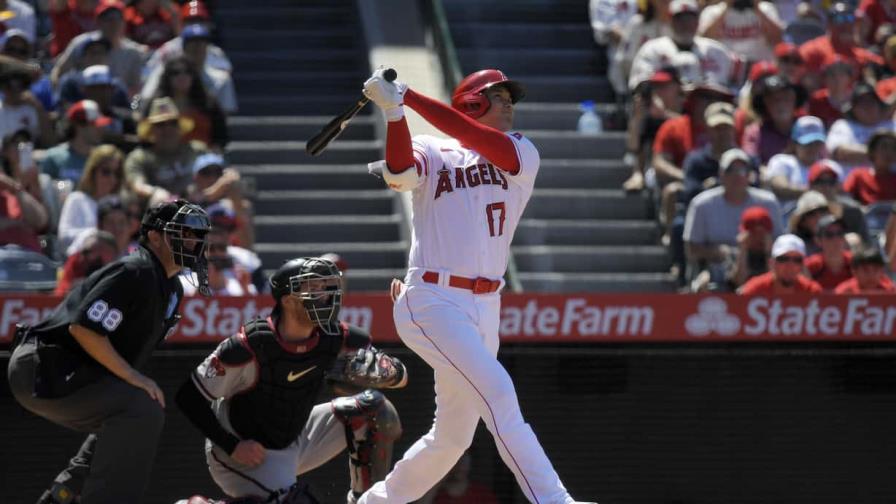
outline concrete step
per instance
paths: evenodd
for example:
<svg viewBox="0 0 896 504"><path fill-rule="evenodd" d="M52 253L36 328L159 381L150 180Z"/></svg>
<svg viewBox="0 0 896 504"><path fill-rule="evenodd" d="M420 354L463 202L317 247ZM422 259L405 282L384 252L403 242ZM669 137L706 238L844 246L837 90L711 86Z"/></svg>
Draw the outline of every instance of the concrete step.
<svg viewBox="0 0 896 504"><path fill-rule="evenodd" d="M303 47L297 48L279 48L275 50L256 46L248 51L243 49L228 51L228 55L235 68L234 75L246 72L266 72L283 69L300 68L325 72L337 72L355 69L368 69L365 53L357 48L342 49L312 48Z"/></svg>
<svg viewBox="0 0 896 504"><path fill-rule="evenodd" d="M234 166L241 174L243 178L254 180L254 187L258 190L268 191L281 190L299 190L312 188L320 190L382 190L385 186L381 178L368 174L366 165L353 165L297 164L295 165L238 165Z"/></svg>
<svg viewBox="0 0 896 504"><path fill-rule="evenodd" d="M281 96L295 94L318 93L325 91L341 95L356 93L359 97L366 77L357 71L341 72L312 72L287 68L285 69L273 69L269 71L244 71L236 72L234 76L236 86L243 95Z"/></svg>
<svg viewBox="0 0 896 504"><path fill-rule="evenodd" d="M523 22L538 23L552 22L559 23L588 23L588 16L587 3L580 1L530 1L526 2L488 1L481 2L473 0L464 1L446 1L444 5L449 22L468 22L472 21L487 22L510 22L519 23Z"/></svg>
<svg viewBox="0 0 896 504"><path fill-rule="evenodd" d="M523 218L550 219L554 218L567 219L573 216L584 219L645 220L650 218L651 205L647 197L639 194L627 194L620 189L616 190L594 189L540 189L536 188L523 214Z"/></svg>
<svg viewBox="0 0 896 504"><path fill-rule="evenodd" d="M404 222L400 215L260 215L255 218L256 241L275 243L296 243L330 241L340 241L349 238L355 240L369 242L391 242L400 240L399 226ZM346 201L346 206L351 206L351 202Z"/></svg>
<svg viewBox="0 0 896 504"><path fill-rule="evenodd" d="M359 93L347 92L337 95L327 93L323 90L316 93L296 94L279 96L273 95L261 95L239 96L239 114L246 116L321 116L334 117L345 110L359 99ZM366 115L373 109L369 106L360 113Z"/></svg>
<svg viewBox="0 0 896 504"><path fill-rule="evenodd" d="M349 264L349 270L344 272L344 285L349 294L349 300L352 292L387 292L393 278L403 279L406 273L406 268L356 268L354 264ZM264 272L268 277L276 271L275 269L265 269ZM340 256L345 256L340 253Z"/></svg>
<svg viewBox="0 0 896 504"><path fill-rule="evenodd" d="M581 135L574 131L542 130L525 130L525 134L539 150L540 156L544 158L573 159L600 159L621 160L625 152L625 132L605 132L595 137Z"/></svg>
<svg viewBox="0 0 896 504"><path fill-rule="evenodd" d="M516 230L513 243L518 246L531 245L652 245L658 243L659 233L656 224L652 221L622 220L598 220L574 219L522 219Z"/></svg>
<svg viewBox="0 0 896 504"><path fill-rule="evenodd" d="M228 119L228 125L231 136L237 140L244 141L255 140L260 141L265 140L274 141L291 140L304 141L314 136L331 120L332 116L235 116ZM340 134L339 139L344 140L368 140L373 138L376 133L374 116L369 115L357 115Z"/></svg>
<svg viewBox="0 0 896 504"><path fill-rule="evenodd" d="M226 29L221 36L222 45L235 48L244 47L324 47L329 49L344 48L353 48L359 46L359 41L356 30L349 28L313 29L302 30L254 28L243 26ZM283 0L291 2L296 0Z"/></svg>
<svg viewBox="0 0 896 504"><path fill-rule="evenodd" d="M407 254L409 244L405 242L333 242L293 243L256 243L255 250L265 265L279 265L292 258L304 256L317 256L332 252L338 253L352 268L365 269L384 269L395 270L406 268Z"/></svg>
<svg viewBox="0 0 896 504"><path fill-rule="evenodd" d="M587 99L597 102L614 102L614 93L611 85L605 76L596 74L576 75L538 76L530 74L511 76L525 85L526 91L526 99L538 102L559 102L564 103L571 102L578 103Z"/></svg>
<svg viewBox="0 0 896 504"><path fill-rule="evenodd" d="M621 161L595 159L542 159L536 182L536 186L541 189L553 188L562 189L585 189L589 188L618 189L631 172Z"/></svg>
<svg viewBox="0 0 896 504"><path fill-rule="evenodd" d="M519 278L523 287L526 291L551 292L649 292L673 292L677 289L674 278L668 273L600 273L581 272L571 273L541 272L519 272Z"/></svg>
<svg viewBox="0 0 896 504"><path fill-rule="evenodd" d="M264 8L243 8L223 6L215 9L214 18L217 26L223 31L234 28L256 27L261 26L274 30L281 30L292 29L298 31L308 29L316 29L322 26L343 26L356 23L357 13L354 5L316 6L301 6L302 2L294 2L290 5L282 6L268 6Z"/></svg>
<svg viewBox="0 0 896 504"><path fill-rule="evenodd" d="M456 48L487 47L494 47L499 46L519 48L536 48L555 47L580 48L589 47L593 40L591 28L587 23L571 23L567 24L557 23L509 23L503 21L495 23L475 22L454 22L449 25Z"/></svg>
<svg viewBox="0 0 896 504"><path fill-rule="evenodd" d="M310 190L257 191L254 203L256 216L277 215L377 215L391 215L397 212L395 194L388 189L374 190Z"/></svg>
<svg viewBox="0 0 896 504"><path fill-rule="evenodd" d="M303 163L330 164L354 164L367 163L382 158L382 151L383 145L381 141L365 140L345 140L339 139L328 146L327 150L315 158L305 153L305 141L236 141L228 144L228 160L233 164L294 164Z"/></svg>
<svg viewBox="0 0 896 504"><path fill-rule="evenodd" d="M582 113L578 102L562 103L555 103L539 102L527 99L514 106L514 127L523 131L534 130L559 130L576 131L579 117ZM598 102L595 107L597 112L605 119L605 125L607 122L606 118L616 109L615 103L609 102L602 103Z"/></svg>
<svg viewBox="0 0 896 504"><path fill-rule="evenodd" d="M512 247L517 269L521 271L560 272L667 272L671 264L667 250L661 246L604 246L582 245L526 245Z"/></svg>
<svg viewBox="0 0 896 504"><path fill-rule="evenodd" d="M530 49L515 51L510 48L494 49L477 48L473 49L458 49L457 54L463 70L467 73L484 68L499 68L512 78L521 75L532 74L550 76L597 75L599 69L596 65L596 59L594 51L588 47L572 49Z"/></svg>

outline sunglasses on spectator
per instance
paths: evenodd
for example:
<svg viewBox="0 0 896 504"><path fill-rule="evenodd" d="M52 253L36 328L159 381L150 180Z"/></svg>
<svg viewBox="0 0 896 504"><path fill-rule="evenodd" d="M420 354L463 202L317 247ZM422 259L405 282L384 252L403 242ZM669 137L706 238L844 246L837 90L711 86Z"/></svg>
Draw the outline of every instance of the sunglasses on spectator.
<svg viewBox="0 0 896 504"><path fill-rule="evenodd" d="M792 56L786 56L788 57L783 57L779 59L780 62L795 65L799 65L803 63L803 61L801 58Z"/></svg>
<svg viewBox="0 0 896 504"><path fill-rule="evenodd" d="M190 75L190 72L185 68L175 68L177 69L172 69L169 71L169 75L171 76Z"/></svg>
<svg viewBox="0 0 896 504"><path fill-rule="evenodd" d="M803 262L803 257L801 256L782 255L776 258L775 257L775 261L779 263L783 263L802 264Z"/></svg>
<svg viewBox="0 0 896 504"><path fill-rule="evenodd" d="M156 122L156 126L163 127L175 127L179 126L179 121L177 120L167 120L169 121L165 121L157 123Z"/></svg>
<svg viewBox="0 0 896 504"><path fill-rule="evenodd" d="M739 175L746 176L750 174L750 168L742 166L738 167L733 167L726 170L726 173Z"/></svg>
<svg viewBox="0 0 896 504"><path fill-rule="evenodd" d="M198 173L204 176L217 178L223 176L223 168L219 166L208 166L208 167L201 169Z"/></svg>
<svg viewBox="0 0 896 504"><path fill-rule="evenodd" d="M836 238L845 236L845 230L841 229L834 229L832 230L826 230L820 233L820 236L826 238Z"/></svg>
<svg viewBox="0 0 896 504"><path fill-rule="evenodd" d="M209 264L214 265L218 269L231 269L234 265L233 259L229 256L224 256L222 257L212 257L208 258Z"/></svg>
<svg viewBox="0 0 896 504"><path fill-rule="evenodd" d="M120 176L119 172L117 170L105 168L101 168L103 169L98 169L97 172L98 173L103 176L108 177L114 177L119 178Z"/></svg>
<svg viewBox="0 0 896 504"><path fill-rule="evenodd" d="M840 14L833 15L830 19L831 23L838 24L850 23L854 22L856 18L854 14L848 13L838 13Z"/></svg>
<svg viewBox="0 0 896 504"><path fill-rule="evenodd" d="M834 186L838 184L838 179L833 177L822 177L815 180L813 184L818 185Z"/></svg>
<svg viewBox="0 0 896 504"><path fill-rule="evenodd" d="M208 247L209 252L226 252L227 250L227 246L226 244L218 243L213 243L215 244L210 244Z"/></svg>

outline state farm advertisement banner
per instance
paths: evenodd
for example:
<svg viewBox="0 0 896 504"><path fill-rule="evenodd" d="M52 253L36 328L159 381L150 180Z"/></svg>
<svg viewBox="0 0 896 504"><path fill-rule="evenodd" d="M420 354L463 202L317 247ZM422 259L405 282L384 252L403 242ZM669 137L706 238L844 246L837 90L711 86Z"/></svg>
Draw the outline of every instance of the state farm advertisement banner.
<svg viewBox="0 0 896 504"><path fill-rule="evenodd" d="M850 296L820 295L816 296L748 297L727 295L625 294L530 294L503 294L500 332L502 341L509 343L604 342L632 343L653 342L896 341L896 296L886 295ZM175 333L168 338L169 343L203 343L219 341L236 332L244 320L268 315L273 301L265 296L244 298L186 298L181 305L182 319ZM399 342L392 320L392 304L386 294L349 294L340 315L343 320L369 330L377 342ZM51 312L60 299L46 296L0 294L0 344L8 344L16 323L33 325Z"/></svg>

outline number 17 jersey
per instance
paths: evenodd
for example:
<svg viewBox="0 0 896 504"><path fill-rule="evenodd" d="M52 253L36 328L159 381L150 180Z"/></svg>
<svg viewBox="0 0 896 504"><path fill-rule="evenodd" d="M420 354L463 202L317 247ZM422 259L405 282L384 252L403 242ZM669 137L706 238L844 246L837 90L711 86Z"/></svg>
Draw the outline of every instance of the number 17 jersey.
<svg viewBox="0 0 896 504"><path fill-rule="evenodd" d="M528 139L516 132L508 132L508 136L513 143L519 162L519 171L513 172L500 169L476 151L461 145L456 139L443 139L427 135L418 135L413 138L413 152L419 181L412 193L413 209L412 243L409 258L409 267L427 270L441 270L466 277L500 279L506 270L511 242L521 216L532 193L540 162L538 151Z"/></svg>

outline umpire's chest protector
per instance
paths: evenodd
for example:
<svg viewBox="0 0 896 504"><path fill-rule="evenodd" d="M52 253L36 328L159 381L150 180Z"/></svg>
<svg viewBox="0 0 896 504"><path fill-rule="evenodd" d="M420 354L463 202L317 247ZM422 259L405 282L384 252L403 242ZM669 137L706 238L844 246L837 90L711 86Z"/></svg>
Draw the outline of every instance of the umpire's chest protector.
<svg viewBox="0 0 896 504"><path fill-rule="evenodd" d="M303 348L290 348L278 338L267 321L258 319L247 324L244 329L249 347L254 354L258 372L257 381L254 387L233 397L230 404L229 417L231 425L241 438L255 440L269 449L283 449L295 441L302 430L314 405L324 377L341 349L344 335L330 336L320 332Z"/></svg>

